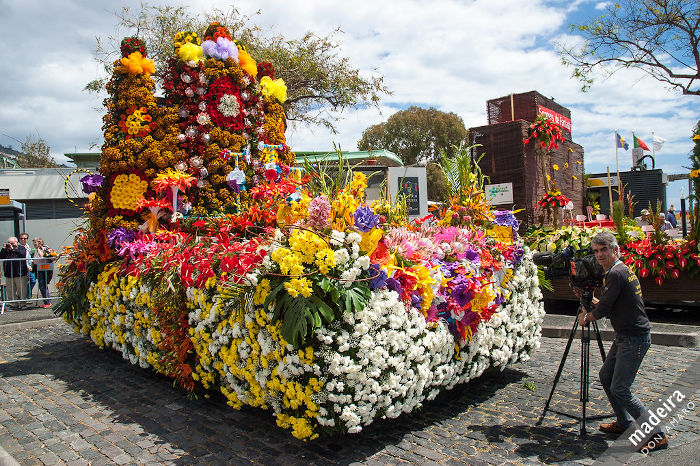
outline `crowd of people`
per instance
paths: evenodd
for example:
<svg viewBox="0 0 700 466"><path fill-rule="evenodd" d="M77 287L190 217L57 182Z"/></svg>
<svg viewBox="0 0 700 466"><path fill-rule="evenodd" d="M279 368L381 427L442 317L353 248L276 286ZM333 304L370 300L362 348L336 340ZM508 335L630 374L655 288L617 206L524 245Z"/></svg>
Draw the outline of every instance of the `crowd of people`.
<svg viewBox="0 0 700 466"><path fill-rule="evenodd" d="M678 227L677 220L673 204L672 204L665 215L662 211L658 214L661 221L661 230L666 231L675 229ZM636 218L638 226L652 225L654 222L654 218L648 209L643 209L640 216Z"/></svg>
<svg viewBox="0 0 700 466"><path fill-rule="evenodd" d="M11 309L22 309L34 306L45 308L51 307L51 300L49 285L53 277L54 265L58 255L54 250L46 245L41 237L33 238L31 248L28 244L29 238L28 233L21 233L18 237L10 236L0 251L0 259L5 279L2 300ZM33 292L37 283L41 298L33 298Z"/></svg>

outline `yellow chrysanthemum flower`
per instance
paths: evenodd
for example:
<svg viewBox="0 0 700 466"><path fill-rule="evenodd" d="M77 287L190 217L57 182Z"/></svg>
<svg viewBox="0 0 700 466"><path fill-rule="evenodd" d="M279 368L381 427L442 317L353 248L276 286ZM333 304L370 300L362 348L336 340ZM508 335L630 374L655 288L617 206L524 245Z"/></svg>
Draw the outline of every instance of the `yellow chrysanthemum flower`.
<svg viewBox="0 0 700 466"><path fill-rule="evenodd" d="M180 46L177 51L178 56L181 60L186 61L192 61L196 63L204 60L203 50L201 46L193 43L185 43Z"/></svg>
<svg viewBox="0 0 700 466"><path fill-rule="evenodd" d="M287 99L287 88L282 78L273 80L268 76L263 76L260 82L262 94L266 97L271 96L277 100L281 103L284 103Z"/></svg>

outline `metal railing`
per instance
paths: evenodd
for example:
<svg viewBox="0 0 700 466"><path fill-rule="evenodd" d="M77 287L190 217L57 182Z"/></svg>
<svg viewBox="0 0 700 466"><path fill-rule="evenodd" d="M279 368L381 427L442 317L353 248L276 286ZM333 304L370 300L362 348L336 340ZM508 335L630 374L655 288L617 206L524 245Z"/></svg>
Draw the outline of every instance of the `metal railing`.
<svg viewBox="0 0 700 466"><path fill-rule="evenodd" d="M0 315L7 310L25 310L43 307L51 307L51 303L59 298L56 292L54 277L56 265L56 258L42 258L37 260L24 258L5 258L0 260L0 272L2 276L2 281L0 285Z"/></svg>

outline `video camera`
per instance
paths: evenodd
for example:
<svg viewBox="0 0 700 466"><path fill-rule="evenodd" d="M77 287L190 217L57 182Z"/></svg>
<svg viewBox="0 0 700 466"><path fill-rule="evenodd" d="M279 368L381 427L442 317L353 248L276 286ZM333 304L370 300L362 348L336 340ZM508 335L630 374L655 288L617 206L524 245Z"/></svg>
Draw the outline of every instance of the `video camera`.
<svg viewBox="0 0 700 466"><path fill-rule="evenodd" d="M569 246L561 252L557 254L546 252L535 253L533 260L536 266L544 266L545 278L550 279L555 277L569 275L570 286L582 289L582 295L581 302L587 310L591 308L592 293L595 288L603 286L603 280L605 272L592 253L591 248L580 250L576 250L571 246Z"/></svg>

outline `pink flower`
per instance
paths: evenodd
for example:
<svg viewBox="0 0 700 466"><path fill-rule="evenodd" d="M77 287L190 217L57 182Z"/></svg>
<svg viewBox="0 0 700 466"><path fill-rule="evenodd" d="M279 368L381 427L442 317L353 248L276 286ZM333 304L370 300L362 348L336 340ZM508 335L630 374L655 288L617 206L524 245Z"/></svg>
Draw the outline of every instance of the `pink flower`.
<svg viewBox="0 0 700 466"><path fill-rule="evenodd" d="M331 210L331 206L328 199L325 195L321 195L311 200L309 204L308 211L309 215L307 223L310 227L322 230L326 229L329 225L329 221Z"/></svg>

